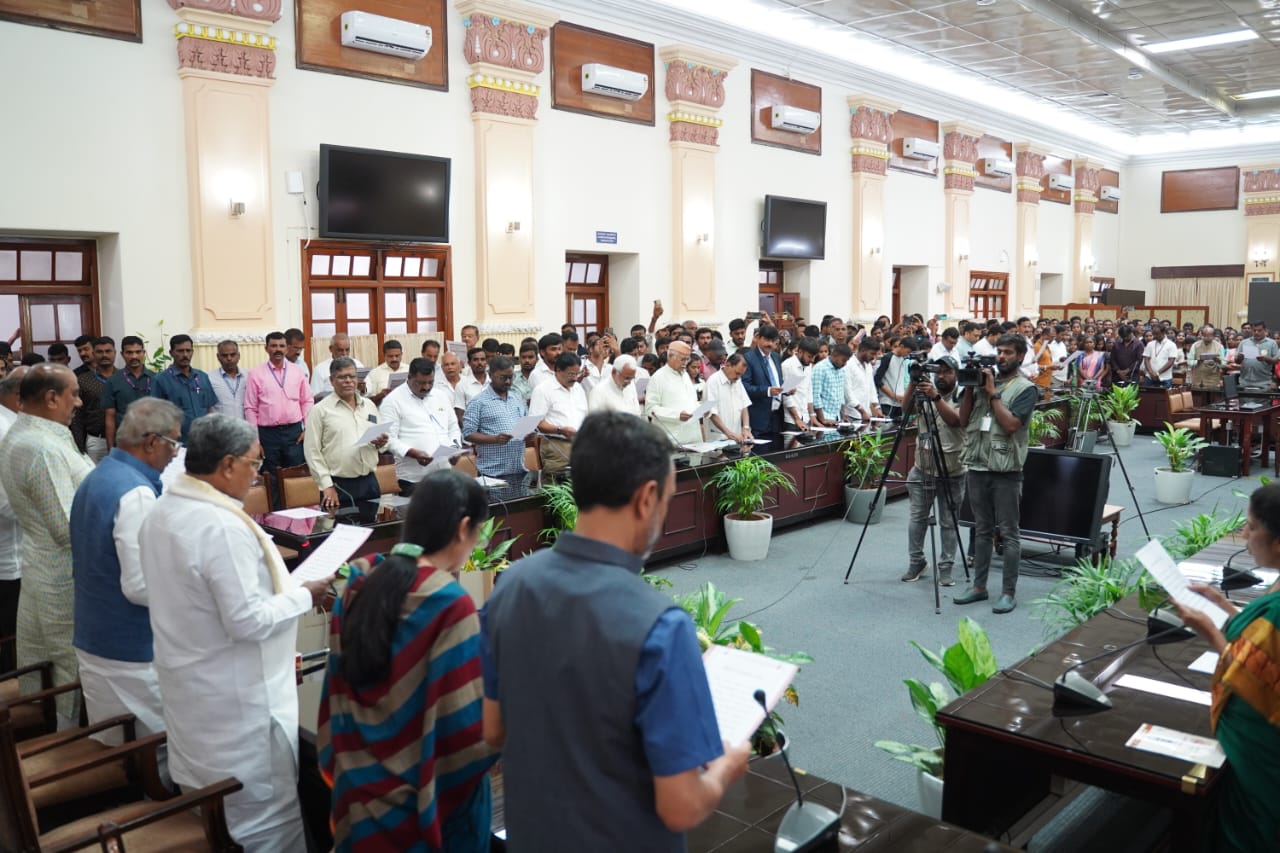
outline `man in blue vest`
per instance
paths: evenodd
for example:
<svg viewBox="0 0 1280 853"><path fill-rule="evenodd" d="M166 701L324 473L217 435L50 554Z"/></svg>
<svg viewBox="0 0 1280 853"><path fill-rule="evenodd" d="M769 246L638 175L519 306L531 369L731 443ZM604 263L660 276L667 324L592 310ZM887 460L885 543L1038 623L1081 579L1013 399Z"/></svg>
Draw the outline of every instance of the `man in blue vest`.
<svg viewBox="0 0 1280 853"><path fill-rule="evenodd" d="M675 484L670 442L657 427L623 412L589 414L577 434L571 452L574 493L580 511L574 532L562 533L554 545L511 566L485 609L482 643L485 681L484 738L503 752L507 846L513 853L630 850L654 853L685 851L684 833L707 818L746 768L748 746L722 744L692 620L672 600L651 588L638 575L661 531Z"/></svg>
<svg viewBox="0 0 1280 853"><path fill-rule="evenodd" d="M70 522L74 588L74 641L85 703L90 724L124 713L136 716L139 736L165 730L159 686L153 664L153 646L146 587L139 558L138 531L161 491L160 473L177 454L184 413L176 404L157 398L143 398L130 404L116 433L116 446L79 486L72 504Z"/></svg>

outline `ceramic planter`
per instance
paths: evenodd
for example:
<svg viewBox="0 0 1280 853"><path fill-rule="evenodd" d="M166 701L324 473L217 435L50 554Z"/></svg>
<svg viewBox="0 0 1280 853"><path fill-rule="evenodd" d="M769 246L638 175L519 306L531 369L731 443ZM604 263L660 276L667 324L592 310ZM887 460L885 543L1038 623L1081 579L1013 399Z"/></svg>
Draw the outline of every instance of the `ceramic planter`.
<svg viewBox="0 0 1280 853"><path fill-rule="evenodd" d="M1185 504L1189 502L1193 482L1194 472L1190 471L1174 472L1167 468L1156 467L1155 471L1154 482L1155 497L1158 502L1166 504Z"/></svg>
<svg viewBox="0 0 1280 853"><path fill-rule="evenodd" d="M1126 447L1131 445L1137 426L1137 421L1130 420L1124 423L1109 421L1107 423L1108 430L1114 446L1119 447Z"/></svg>
<svg viewBox="0 0 1280 853"><path fill-rule="evenodd" d="M759 561L767 558L773 527L773 516L758 512L753 519L742 519L726 515L723 520L730 558L741 561Z"/></svg>
<svg viewBox="0 0 1280 853"><path fill-rule="evenodd" d="M883 492L868 522L868 514L873 498L876 494L876 489L856 489L846 486L845 490L846 506L847 510L845 516L846 521L856 524L871 523L879 523L887 497Z"/></svg>
<svg viewBox="0 0 1280 853"><path fill-rule="evenodd" d="M941 820L942 814L944 783L943 779L923 771L917 770L917 784L920 803L920 812L937 820Z"/></svg>

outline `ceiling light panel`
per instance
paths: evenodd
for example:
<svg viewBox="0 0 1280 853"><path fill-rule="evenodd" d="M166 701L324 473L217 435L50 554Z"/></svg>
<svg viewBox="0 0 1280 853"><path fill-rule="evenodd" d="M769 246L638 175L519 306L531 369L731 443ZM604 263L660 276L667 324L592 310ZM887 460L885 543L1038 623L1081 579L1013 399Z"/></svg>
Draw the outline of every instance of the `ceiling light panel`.
<svg viewBox="0 0 1280 853"><path fill-rule="evenodd" d="M1184 50L1194 50L1240 43L1257 39L1258 35L1253 30L1244 29L1170 41L1142 44L1141 48L1148 53L1159 54Z"/></svg>

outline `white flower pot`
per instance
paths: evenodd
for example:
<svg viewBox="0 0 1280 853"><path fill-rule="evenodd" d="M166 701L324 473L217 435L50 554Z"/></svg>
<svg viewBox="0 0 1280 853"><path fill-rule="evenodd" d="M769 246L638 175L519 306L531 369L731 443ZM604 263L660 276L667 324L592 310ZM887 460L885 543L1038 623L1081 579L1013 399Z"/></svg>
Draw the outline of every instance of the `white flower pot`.
<svg viewBox="0 0 1280 853"><path fill-rule="evenodd" d="M1156 467L1154 471L1154 487L1156 500L1161 503L1176 505L1185 504L1189 502L1193 482L1194 472L1190 471L1174 472L1167 468Z"/></svg>
<svg viewBox="0 0 1280 853"><path fill-rule="evenodd" d="M1131 445L1138 423L1130 419L1128 422L1122 423L1111 421L1107 422L1108 430L1115 447L1126 447Z"/></svg>
<svg viewBox="0 0 1280 853"><path fill-rule="evenodd" d="M873 498L876 494L876 489L856 489L846 486L845 490L846 508L845 520L855 524L869 523L874 524L879 522L887 499L887 491L881 493L881 497L868 522L868 512Z"/></svg>
<svg viewBox="0 0 1280 853"><path fill-rule="evenodd" d="M917 784L920 803L920 812L937 820L941 820L943 803L944 780L931 774L917 770Z"/></svg>
<svg viewBox="0 0 1280 853"><path fill-rule="evenodd" d="M731 558L741 561L759 561L767 558L773 527L773 516L759 512L754 519L741 519L725 515L724 521L725 533Z"/></svg>

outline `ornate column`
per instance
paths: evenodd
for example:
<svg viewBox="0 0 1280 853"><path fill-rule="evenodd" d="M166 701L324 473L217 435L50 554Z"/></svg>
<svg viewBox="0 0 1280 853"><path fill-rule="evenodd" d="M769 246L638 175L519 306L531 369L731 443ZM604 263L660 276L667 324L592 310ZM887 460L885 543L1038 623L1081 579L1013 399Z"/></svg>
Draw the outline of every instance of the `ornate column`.
<svg viewBox="0 0 1280 853"><path fill-rule="evenodd" d="M1098 197L1101 164L1086 158L1073 161L1074 188L1073 193L1074 219L1074 235L1072 257L1072 281L1064 285L1064 293L1070 294L1070 303L1086 303L1090 301L1091 283L1096 263L1093 247L1094 212Z"/></svg>
<svg viewBox="0 0 1280 853"><path fill-rule="evenodd" d="M982 135L981 129L956 122L941 125L944 134L943 155L945 225L946 281L949 286L944 295L944 312L951 318L971 316L969 301L971 206L978 155L978 143Z"/></svg>
<svg viewBox="0 0 1280 853"><path fill-rule="evenodd" d="M1041 181L1044 175L1044 158L1049 153L1047 149L1028 143L1019 143L1014 146L1015 160L1016 223L1015 236L1015 257L1009 283L1010 289L1008 309L1008 318L1039 314L1039 296L1038 207L1042 190Z"/></svg>
<svg viewBox="0 0 1280 853"><path fill-rule="evenodd" d="M193 329L198 330L275 326L276 322L270 193L269 90L274 81L276 39L268 31L281 14L281 0L259 0L253 3L236 3L232 0L167 0L179 19L174 28L184 111L193 294Z"/></svg>
<svg viewBox="0 0 1280 853"><path fill-rule="evenodd" d="M715 247L711 239L715 232L715 158L718 151L718 129L723 122L716 114L725 102L724 83L727 74L737 63L732 58L698 48L679 44L662 47L658 52L665 69L665 95L668 101L669 143L672 156L672 288L673 316L712 319L716 317Z"/></svg>
<svg viewBox="0 0 1280 853"><path fill-rule="evenodd" d="M1246 250L1245 264L1246 276L1271 272L1273 282L1280 264L1276 257L1280 252L1280 164L1273 163L1242 167L1246 224Z"/></svg>
<svg viewBox="0 0 1280 853"><path fill-rule="evenodd" d="M540 86L535 82L545 67L544 41L558 14L513 0L461 0L454 5L466 28L461 49L472 70L466 80L471 96L475 146L476 216L476 321L484 334L536 317L533 236L534 131Z"/></svg>
<svg viewBox="0 0 1280 853"><path fill-rule="evenodd" d="M852 256L852 317L862 320L870 320L882 313L888 313L883 256L885 176L892 133L891 120L898 107L895 103L867 94L850 95L846 100L850 113L853 218L851 240Z"/></svg>

